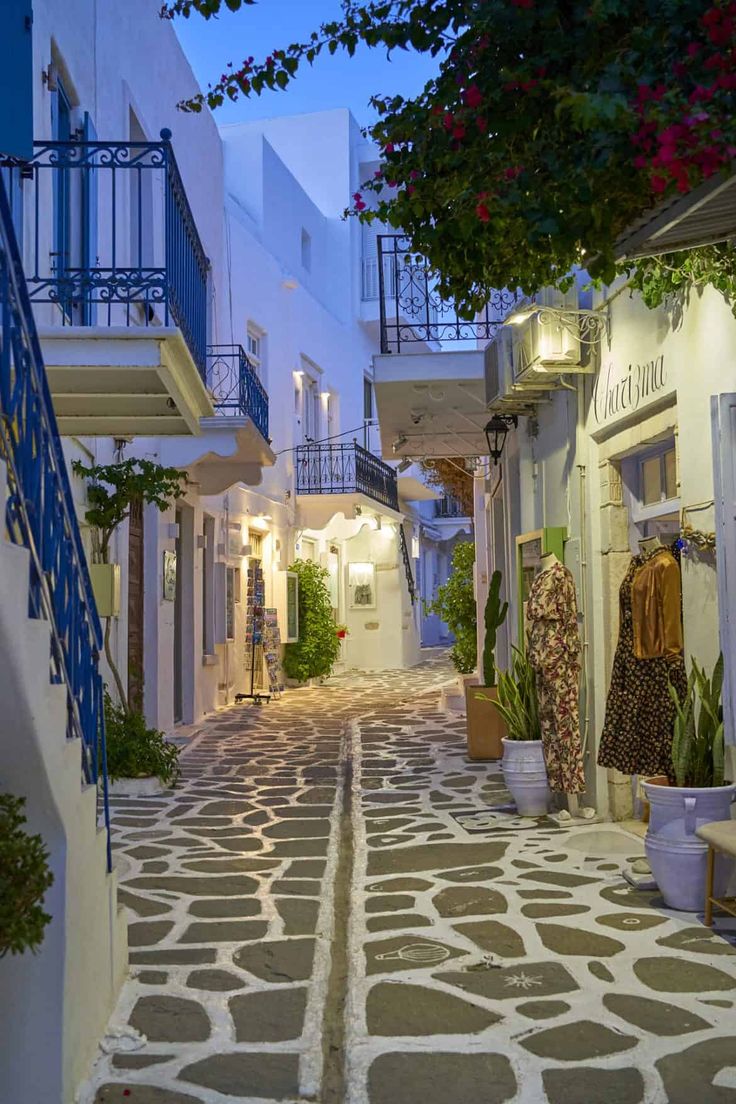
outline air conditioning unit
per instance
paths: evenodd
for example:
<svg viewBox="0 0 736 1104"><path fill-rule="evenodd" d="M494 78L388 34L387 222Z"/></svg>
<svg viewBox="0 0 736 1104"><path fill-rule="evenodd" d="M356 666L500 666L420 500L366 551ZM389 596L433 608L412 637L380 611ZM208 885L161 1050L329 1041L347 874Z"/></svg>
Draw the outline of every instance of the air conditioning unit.
<svg viewBox="0 0 736 1104"><path fill-rule="evenodd" d="M485 349L485 358L486 404L490 412L526 415L533 413L533 404L544 399L544 391L540 390L535 393L527 388L521 389L514 382L513 348L514 340L514 326L500 326L495 338Z"/></svg>
<svg viewBox="0 0 736 1104"><path fill-rule="evenodd" d="M556 387L556 376L567 373L581 373L591 371L591 366L581 363L581 348L576 323L563 325L553 312L562 311L576 311L578 307L577 289L574 287L565 293L553 288L544 289L534 298L533 305L538 308L513 329L513 379L516 387L551 390ZM544 308L549 308L551 313L545 317Z"/></svg>

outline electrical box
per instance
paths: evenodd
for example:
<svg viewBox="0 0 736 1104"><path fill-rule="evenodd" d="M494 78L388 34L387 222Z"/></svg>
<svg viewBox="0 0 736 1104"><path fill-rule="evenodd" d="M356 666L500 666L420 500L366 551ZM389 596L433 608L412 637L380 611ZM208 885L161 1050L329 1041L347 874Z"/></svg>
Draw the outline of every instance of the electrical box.
<svg viewBox="0 0 736 1104"><path fill-rule="evenodd" d="M119 563L109 564L90 564L90 574L93 591L100 617L117 617L120 613L121 591L121 569Z"/></svg>

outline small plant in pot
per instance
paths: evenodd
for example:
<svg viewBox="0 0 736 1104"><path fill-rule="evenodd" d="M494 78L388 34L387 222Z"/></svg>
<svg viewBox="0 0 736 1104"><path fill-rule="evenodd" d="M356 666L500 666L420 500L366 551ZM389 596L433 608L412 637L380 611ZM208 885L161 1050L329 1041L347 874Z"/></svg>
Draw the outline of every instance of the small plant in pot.
<svg viewBox="0 0 736 1104"><path fill-rule="evenodd" d="M175 786L180 774L178 747L166 741L163 732L147 725L144 716L137 712L127 712L115 703L106 690L105 700L106 756L111 795L145 796L162 792L164 788Z"/></svg>
<svg viewBox="0 0 736 1104"><path fill-rule="evenodd" d="M706 874L707 844L696 835L696 829L708 823L730 819L730 808L736 794L736 784L724 782L724 735L721 696L723 677L723 657L719 656L711 677L693 660L685 694L681 701L674 687L670 686L670 692L675 708L672 754L673 772L677 785L663 784L664 780L651 779L642 784L651 808L645 847L655 880L668 907L685 911L698 911L703 907ZM716 868L716 893L722 895L731 864L719 858Z"/></svg>
<svg viewBox="0 0 736 1104"><path fill-rule="evenodd" d="M507 735L502 739L503 750L502 769L505 783L513 798L520 815L533 817L545 815L549 809L550 795L541 736L535 675L533 667L523 652L514 647L512 671L500 675L498 685L498 701L495 707L505 722Z"/></svg>
<svg viewBox="0 0 736 1104"><path fill-rule="evenodd" d="M498 629L503 625L508 611L508 603L500 601L501 572L497 570L492 574L484 615L485 635L482 659L482 685L466 685L467 749L470 760L499 760L503 753L502 739L504 732L503 720L497 708L498 694L496 675L495 650Z"/></svg>

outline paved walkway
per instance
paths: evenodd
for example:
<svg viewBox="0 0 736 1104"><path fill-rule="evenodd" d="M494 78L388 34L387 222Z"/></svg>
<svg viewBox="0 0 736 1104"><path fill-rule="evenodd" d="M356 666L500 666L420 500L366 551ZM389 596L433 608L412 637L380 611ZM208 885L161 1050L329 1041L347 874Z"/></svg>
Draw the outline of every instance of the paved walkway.
<svg viewBox="0 0 736 1104"><path fill-rule="evenodd" d="M507 799L497 766L467 763L464 754L464 721L437 712L438 686L451 676L443 661L433 660L410 672L335 679L321 689L293 691L268 707L241 706L219 714L184 756L185 778L173 795L115 804L115 841L123 901L130 910L131 980L126 984L102 1055L81 1095L81 1104L206 1104L312 1100L330 1104L731 1104L736 1103L736 949L700 926L697 917L665 912L656 896L627 889L620 867L642 853L641 841L611 826L502 828L486 809Z"/></svg>

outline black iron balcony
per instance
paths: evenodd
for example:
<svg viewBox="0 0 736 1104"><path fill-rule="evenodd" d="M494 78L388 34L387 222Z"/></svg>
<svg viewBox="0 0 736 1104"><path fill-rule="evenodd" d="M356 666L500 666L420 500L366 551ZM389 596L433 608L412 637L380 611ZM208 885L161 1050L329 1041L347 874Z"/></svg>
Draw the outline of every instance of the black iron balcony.
<svg viewBox="0 0 736 1104"><path fill-rule="evenodd" d="M434 514L435 518L457 518L470 516L460 500L453 496L444 496L443 498L434 502Z"/></svg>
<svg viewBox="0 0 736 1104"><path fill-rule="evenodd" d="M31 302L57 304L62 326L178 326L203 381L206 373L208 264L177 165L168 130L162 130L160 142L107 142L81 140L35 143L32 161L8 166L12 193L22 193L25 271Z"/></svg>
<svg viewBox="0 0 736 1104"><path fill-rule="evenodd" d="M269 397L263 385L241 345L218 345L208 347L207 372L207 384L213 396L213 408L222 415L249 416L265 440L269 440Z"/></svg>
<svg viewBox="0 0 736 1104"><path fill-rule="evenodd" d="M407 345L468 341L490 341L516 301L516 294L505 290L495 291L483 310L472 319L461 319L453 302L442 299L437 289L437 280L424 257L412 250L410 240L402 235L378 235L376 273L379 285L381 353L398 353Z"/></svg>
<svg viewBox="0 0 736 1104"><path fill-rule="evenodd" d="M361 493L394 511L399 509L396 470L354 442L350 444L319 444L299 446L296 450L296 494L309 495Z"/></svg>

